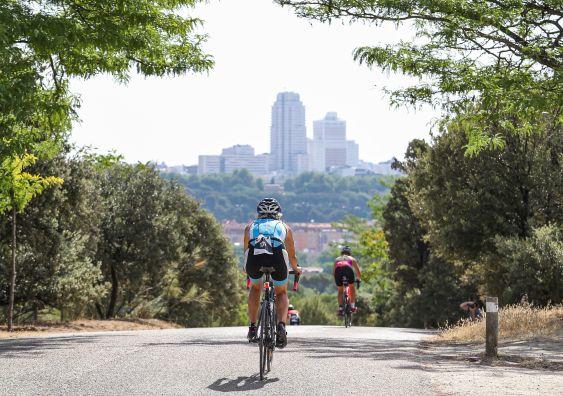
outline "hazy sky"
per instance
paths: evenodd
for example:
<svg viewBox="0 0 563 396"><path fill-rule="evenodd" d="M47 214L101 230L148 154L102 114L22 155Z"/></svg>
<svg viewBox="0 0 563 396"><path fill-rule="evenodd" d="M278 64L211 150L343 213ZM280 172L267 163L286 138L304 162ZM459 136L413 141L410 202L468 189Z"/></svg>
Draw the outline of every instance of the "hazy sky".
<svg viewBox="0 0 563 396"><path fill-rule="evenodd" d="M347 136L360 144L360 159L375 162L383 161L395 156L402 157L408 141L416 137L427 137L431 122L438 114L430 109L416 111L391 108L381 88L407 85L405 77L385 74L357 64L352 60L352 52L357 46L411 39L412 33L407 29L397 30L393 27L377 28L360 25L344 26L338 23L330 26L299 19L288 9L284 9L266 0L243 0L218 2L214 0L192 12L206 21L204 29L210 36L205 48L215 57L216 67L207 75L189 75L168 79L134 76L128 85L121 85L107 77L99 77L86 81L75 81L72 88L81 95L82 106L79 112L82 122L75 127L74 140L83 145L91 145L103 151L114 150L124 155L127 161L164 161L169 164L194 164L199 154L219 154L222 148L236 144L252 144L258 153L269 152L270 110L279 91L296 91L306 107L307 134L312 137L312 121L323 117L329 111L336 111L347 123Z"/></svg>

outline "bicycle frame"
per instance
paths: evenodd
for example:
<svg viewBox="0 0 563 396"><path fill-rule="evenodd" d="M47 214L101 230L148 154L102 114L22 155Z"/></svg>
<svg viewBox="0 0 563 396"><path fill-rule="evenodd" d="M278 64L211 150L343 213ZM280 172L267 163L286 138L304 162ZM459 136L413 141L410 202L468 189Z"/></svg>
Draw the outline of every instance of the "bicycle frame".
<svg viewBox="0 0 563 396"><path fill-rule="evenodd" d="M342 301L344 308L344 323L346 328L352 326L352 311L350 301L350 291L348 279L345 277L343 277L343 292Z"/></svg>

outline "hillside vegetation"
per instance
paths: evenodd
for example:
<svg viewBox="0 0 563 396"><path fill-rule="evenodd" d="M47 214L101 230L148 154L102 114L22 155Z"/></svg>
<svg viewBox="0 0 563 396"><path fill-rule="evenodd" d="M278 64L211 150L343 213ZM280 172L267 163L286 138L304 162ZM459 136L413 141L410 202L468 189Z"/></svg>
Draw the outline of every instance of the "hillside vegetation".
<svg viewBox="0 0 563 396"><path fill-rule="evenodd" d="M283 194L265 192L262 179L254 177L246 170L238 170L231 174L190 175L168 174L164 177L176 180L209 211L219 220L235 220L243 223L254 216L257 202L266 196L273 196L281 202L284 210L284 219L291 222L328 222L339 221L350 215L367 218L370 212L368 201L376 194L382 194L388 191L388 186L395 178L391 176L374 175L354 177L343 177L331 174L305 173L285 181Z"/></svg>

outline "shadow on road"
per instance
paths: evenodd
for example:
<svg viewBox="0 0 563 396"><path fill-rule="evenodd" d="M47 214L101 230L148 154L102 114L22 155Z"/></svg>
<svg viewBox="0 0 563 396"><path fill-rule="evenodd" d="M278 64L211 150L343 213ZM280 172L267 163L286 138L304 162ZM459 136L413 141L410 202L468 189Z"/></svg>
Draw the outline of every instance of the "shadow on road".
<svg viewBox="0 0 563 396"><path fill-rule="evenodd" d="M238 378L231 380L227 378L221 378L217 380L212 384L208 386L208 389L221 392L227 392L248 391L260 389L264 387L265 385L279 381L279 378L267 378L263 381L261 381L258 375L248 377L240 376Z"/></svg>
<svg viewBox="0 0 563 396"><path fill-rule="evenodd" d="M420 358L419 342L415 341L380 340L336 339L308 338L294 338L289 341L287 352L292 353L306 353L309 358L321 359L344 358L358 358L380 360L395 360L418 361Z"/></svg>
<svg viewBox="0 0 563 396"><path fill-rule="evenodd" d="M65 348L71 348L78 344L96 343L101 337L88 335L89 336L66 336L56 337L34 338L27 338L11 340L4 340L0 341L0 358L13 358L11 359L36 357L47 353L51 350L55 350Z"/></svg>

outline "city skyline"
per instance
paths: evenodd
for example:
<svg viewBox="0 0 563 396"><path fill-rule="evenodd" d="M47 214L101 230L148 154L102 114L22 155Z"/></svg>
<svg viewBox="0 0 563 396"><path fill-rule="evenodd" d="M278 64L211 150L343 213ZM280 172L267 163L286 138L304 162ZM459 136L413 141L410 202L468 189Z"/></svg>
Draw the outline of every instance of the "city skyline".
<svg viewBox="0 0 563 396"><path fill-rule="evenodd" d="M410 29L380 28L357 26L327 26L299 19L291 12L272 3L253 0L241 0L237 2L212 2L200 5L192 13L206 21L201 31L210 35L205 47L217 64L209 73L159 78L146 78L133 74L126 86L107 76L98 76L88 80L72 80L72 89L80 94L81 106L78 112L82 122L75 124L71 139L79 145L90 145L102 152L114 151L123 155L128 162L165 162L169 164L195 164L200 153L220 153L220 148L240 144L252 144L258 153L268 152L270 143L268 135L272 97L280 91L297 91L306 106L306 128L311 133L313 120L321 119L328 111L337 111L340 117L347 120L348 138L360 144L360 157L371 162L384 161L394 156L402 157L409 141L415 138L427 138L433 121L440 112L428 108L414 109L392 107L382 88L404 87L414 80L394 73L386 73L360 65L352 59L352 51L359 46L411 38L413 33Z"/></svg>
<svg viewBox="0 0 563 396"><path fill-rule="evenodd" d="M309 171L341 173L344 177L373 172L377 168L372 164L359 159L359 144L352 140L347 139L347 121L339 118L337 112L330 111L321 119L314 121L312 138L307 137L305 122L305 106L297 92L278 92L271 108L270 139L270 152L256 155L254 147L248 144L237 144L230 147L223 148L221 154L199 154L197 165L181 166L174 166L169 169L182 172L202 174L229 173L239 169L247 169L250 173L262 177L285 177ZM161 169L168 170L164 163Z"/></svg>

